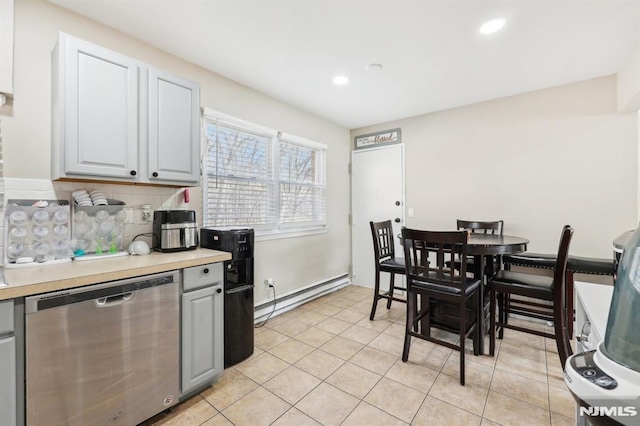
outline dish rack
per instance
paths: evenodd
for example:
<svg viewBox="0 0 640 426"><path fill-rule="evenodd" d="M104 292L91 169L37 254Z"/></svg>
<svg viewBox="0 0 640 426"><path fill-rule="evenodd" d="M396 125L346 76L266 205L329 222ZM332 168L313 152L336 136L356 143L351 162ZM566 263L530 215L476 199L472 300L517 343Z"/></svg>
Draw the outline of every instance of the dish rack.
<svg viewBox="0 0 640 426"><path fill-rule="evenodd" d="M123 250L123 243L124 223L126 215L124 211L125 203L119 200L107 199L107 205L89 206L82 206L74 203L72 209L73 225L70 246L77 260L81 260L99 257L111 257L115 255L126 254Z"/></svg>
<svg viewBox="0 0 640 426"><path fill-rule="evenodd" d="M9 268L66 262L70 261L74 254L70 246L70 211L69 200L43 200L9 199L7 203L5 215L4 252L3 260L5 267Z"/></svg>

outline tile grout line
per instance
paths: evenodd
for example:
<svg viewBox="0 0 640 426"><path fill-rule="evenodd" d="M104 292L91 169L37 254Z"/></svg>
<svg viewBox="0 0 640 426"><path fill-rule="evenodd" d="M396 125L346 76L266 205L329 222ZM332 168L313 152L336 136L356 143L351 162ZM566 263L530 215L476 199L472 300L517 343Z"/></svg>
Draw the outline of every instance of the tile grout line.
<svg viewBox="0 0 640 426"><path fill-rule="evenodd" d="M429 387L425 392L386 376L389 372L397 363L401 362L401 355L400 357L370 345L376 339L383 335L395 338L398 338L396 330L389 332L391 328L397 325L404 326L401 320L401 314L397 315L393 310L384 310L382 315L390 315L380 319L389 324L386 327L379 329L372 327L368 328L358 324L369 316L361 310L363 310L361 306L354 310L354 306L363 304L369 296L360 297L360 300L354 300L343 296L344 299L348 299L350 303L338 303L343 306L332 305L331 301L327 301L332 307L340 310L330 315L323 314L312 307L307 310L315 314L325 316L326 318L314 324L308 324L301 321L308 329L313 328L329 333L332 337L328 340L318 346L309 345L313 348L312 353L318 349L323 353L338 358L341 362L340 366L334 370L316 385L306 392L293 404L291 404L272 392L264 386L267 382L281 374L283 370L271 377L263 383L258 383L237 369L237 372L244 377L258 386L248 393L241 396L232 403L226 409L232 406L249 394L262 387L263 391L267 391L286 403L290 407L275 420L280 419L293 408L300 409L295 406L325 382L329 386L355 398L358 402L354 408L349 411L341 422L344 423L362 403L368 404L401 421L403 421L381 407L368 403L365 399L373 390L377 386L381 383L383 378L385 378L392 382L424 394L416 412L412 417L411 422L415 421L421 409L426 402L437 381L443 374L448 377L453 377L443 371L445 367L453 355L454 351L450 351L447 355L437 371L426 365L421 365L436 373L433 381ZM356 396L326 381L338 370L348 363L360 367L379 375L375 382L362 398ZM367 348L375 350L396 357L396 360L381 374L352 362L353 358ZM332 354L322 347L333 340L338 336L351 341L361 346L359 350L346 358ZM278 346L290 341L295 341L307 345L309 344L299 340L295 337L304 332L304 331L292 336L278 331L267 326L263 329L268 330L286 337L287 339L265 350L259 347L256 348L270 355L287 364L285 370L292 366L298 368L295 363L291 363L270 352L272 350ZM376 333L374 337L366 343L362 343L351 338L342 336L342 334L354 326L362 327ZM489 394L492 392L491 387L496 377L496 369L498 369L498 356L503 352L500 344L496 353L495 359L491 366L491 374L487 391L487 396L484 401L482 412L480 416L481 421L492 421L484 417L487 413ZM547 411L549 424L551 424L551 381L549 375L550 373L548 361L553 354L547 352L547 342L544 342L545 375L548 407ZM349 327L337 334L317 327L318 324L331 318L348 323ZM346 310L355 312L363 316L361 319L355 322L336 317ZM477 416L476 414L436 397L432 396L435 399ZM519 401L536 408L543 408L533 404L515 397L515 399ZM217 411L214 405L205 398L201 396L211 406L215 409L218 414L222 414L222 411ZM526 376L521 376L533 381L542 383L542 382ZM297 318L287 318L287 321L297 321ZM488 368L490 366L482 362L476 362ZM500 368L501 371L505 371L513 373L513 371ZM217 415L217 414L205 421L205 423ZM307 416L308 416L303 410L299 410ZM229 420L223 413L223 418ZM299 358L296 362L305 357ZM312 375L312 376L319 379L319 377ZM494 391L500 394L502 392ZM510 397L514 398L509 395L504 395ZM309 417L316 421L313 417Z"/></svg>

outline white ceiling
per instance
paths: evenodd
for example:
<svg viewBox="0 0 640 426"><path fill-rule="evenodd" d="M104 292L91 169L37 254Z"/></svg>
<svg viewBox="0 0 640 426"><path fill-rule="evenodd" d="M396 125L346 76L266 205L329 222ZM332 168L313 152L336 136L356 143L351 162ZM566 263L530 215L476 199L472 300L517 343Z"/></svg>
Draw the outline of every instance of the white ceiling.
<svg viewBox="0 0 640 426"><path fill-rule="evenodd" d="M225 0L48 0L111 27L233 80L350 129L616 73L638 52L640 0ZM479 34L478 29L483 22L496 17L507 18L507 24L502 31L488 36ZM331 79L338 74L347 75L351 80L347 86L333 86ZM379 62L385 67L379 72L366 71L366 65Z"/></svg>

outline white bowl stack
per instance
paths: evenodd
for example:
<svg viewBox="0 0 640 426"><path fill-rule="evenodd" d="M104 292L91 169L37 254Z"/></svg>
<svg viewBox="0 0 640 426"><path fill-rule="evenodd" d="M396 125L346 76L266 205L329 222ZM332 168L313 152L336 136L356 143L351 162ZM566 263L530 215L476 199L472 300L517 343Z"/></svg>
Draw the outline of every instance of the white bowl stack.
<svg viewBox="0 0 640 426"><path fill-rule="evenodd" d="M103 205L108 205L108 203L105 195L99 190L93 190L89 193L91 198L91 199L94 206Z"/></svg>
<svg viewBox="0 0 640 426"><path fill-rule="evenodd" d="M106 197L102 191L98 190L93 190L89 192L83 189L79 189L71 193L77 206L93 206L108 205Z"/></svg>

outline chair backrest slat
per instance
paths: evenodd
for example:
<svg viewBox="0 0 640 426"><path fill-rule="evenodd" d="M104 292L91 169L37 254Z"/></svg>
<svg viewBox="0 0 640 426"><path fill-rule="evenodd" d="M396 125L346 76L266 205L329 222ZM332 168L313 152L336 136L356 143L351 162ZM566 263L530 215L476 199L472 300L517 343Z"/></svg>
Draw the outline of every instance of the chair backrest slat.
<svg viewBox="0 0 640 426"><path fill-rule="evenodd" d="M471 221L457 219L457 229L462 230L467 230L473 233L479 233L497 235L503 235L503 220L493 221Z"/></svg>
<svg viewBox="0 0 640 426"><path fill-rule="evenodd" d="M370 225L373 239L374 249L374 254L376 263L382 260L395 257L395 249L393 229L391 220L380 222L370 222Z"/></svg>
<svg viewBox="0 0 640 426"><path fill-rule="evenodd" d="M403 228L402 235L405 254L406 270L409 286L413 281L420 282L420 281L461 288L464 294L466 271L466 254L468 235L466 231L427 231ZM458 255L463 261L460 270L445 266L450 265Z"/></svg>

